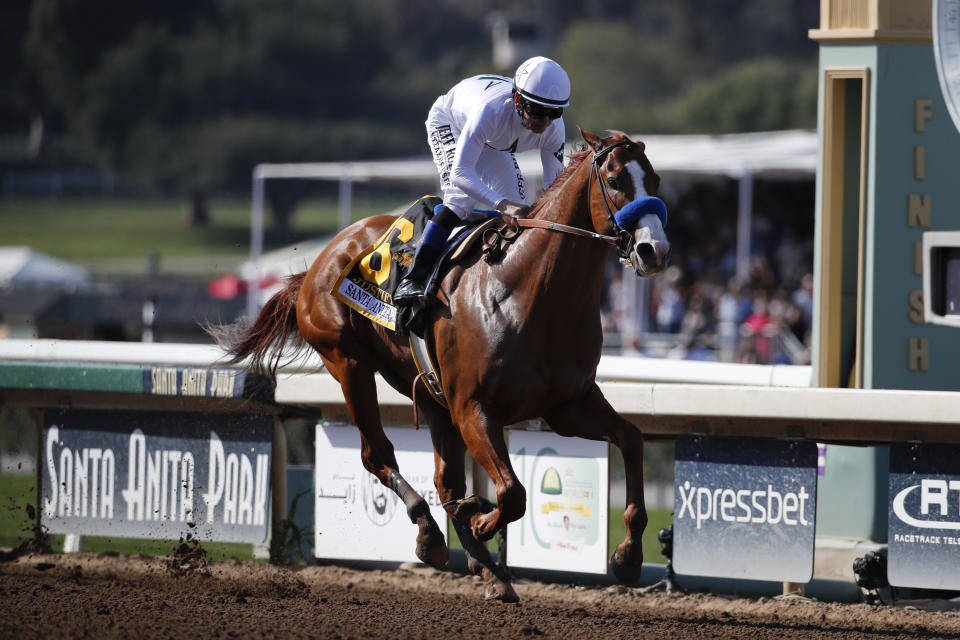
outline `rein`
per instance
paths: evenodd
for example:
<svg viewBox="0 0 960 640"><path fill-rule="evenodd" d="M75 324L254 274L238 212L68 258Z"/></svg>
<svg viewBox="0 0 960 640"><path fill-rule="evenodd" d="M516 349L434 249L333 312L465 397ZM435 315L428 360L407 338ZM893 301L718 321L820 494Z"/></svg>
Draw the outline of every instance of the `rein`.
<svg viewBox="0 0 960 640"><path fill-rule="evenodd" d="M621 260L629 260L629 251L632 238L630 233L620 227L615 218L605 184L600 174L600 164L605 156L615 148L629 145L630 141L620 141L595 152L592 162L591 182L595 178L599 186L610 223L616 235L606 235L555 222L536 219L519 218L509 215L503 215L503 224L498 228L487 229L483 234L483 259L489 263L499 259L503 251L503 243L509 244L517 238L522 228L538 228L602 241L617 248L618 256Z"/></svg>
<svg viewBox="0 0 960 640"><path fill-rule="evenodd" d="M484 230L482 237L482 251L484 261L490 263L499 260L503 252L503 244L512 243L519 235L522 228L532 228L543 229L598 240L619 248L618 238L601 234L564 224L536 219L519 218L515 216L503 214L501 226Z"/></svg>

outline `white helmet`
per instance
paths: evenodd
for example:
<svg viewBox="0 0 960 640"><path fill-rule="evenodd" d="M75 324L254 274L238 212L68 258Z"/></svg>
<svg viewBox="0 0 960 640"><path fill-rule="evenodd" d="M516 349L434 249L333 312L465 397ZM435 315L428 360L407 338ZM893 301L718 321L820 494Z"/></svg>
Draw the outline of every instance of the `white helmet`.
<svg viewBox="0 0 960 640"><path fill-rule="evenodd" d="M568 75L558 63L546 57L536 56L525 61L518 67L514 80L514 90L518 92L520 96L528 101L551 107L568 107L571 91L571 85Z"/></svg>

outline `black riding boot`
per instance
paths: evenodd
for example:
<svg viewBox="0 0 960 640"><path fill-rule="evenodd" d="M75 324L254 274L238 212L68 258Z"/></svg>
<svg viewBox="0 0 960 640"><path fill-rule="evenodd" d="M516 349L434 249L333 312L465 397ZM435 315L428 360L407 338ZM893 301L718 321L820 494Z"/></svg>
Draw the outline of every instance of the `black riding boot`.
<svg viewBox="0 0 960 640"><path fill-rule="evenodd" d="M394 303L398 305L411 305L420 301L425 295L426 282L440 252L436 248L422 243L421 246L417 249L411 269L401 281L393 296Z"/></svg>

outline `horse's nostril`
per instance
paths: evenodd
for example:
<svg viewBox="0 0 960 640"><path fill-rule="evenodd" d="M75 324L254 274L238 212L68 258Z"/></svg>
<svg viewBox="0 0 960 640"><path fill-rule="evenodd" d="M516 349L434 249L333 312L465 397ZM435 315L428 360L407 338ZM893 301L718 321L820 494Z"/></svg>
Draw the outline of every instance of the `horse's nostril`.
<svg viewBox="0 0 960 640"><path fill-rule="evenodd" d="M652 244L648 243L641 243L636 246L636 252L639 258L645 262L656 262L656 253Z"/></svg>

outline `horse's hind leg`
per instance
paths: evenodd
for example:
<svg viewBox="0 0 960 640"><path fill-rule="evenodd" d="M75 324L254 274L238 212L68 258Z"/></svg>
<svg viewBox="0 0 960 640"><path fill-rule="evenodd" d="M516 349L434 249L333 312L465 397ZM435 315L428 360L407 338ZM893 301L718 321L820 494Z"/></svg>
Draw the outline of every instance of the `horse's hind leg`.
<svg viewBox="0 0 960 640"><path fill-rule="evenodd" d="M379 479L381 483L395 492L404 503L409 519L420 528L417 538L416 556L423 562L438 569L448 563L449 555L444 536L430 513L426 500L415 491L400 474L393 446L384 433L377 402L376 384L373 370L362 367L356 363L336 369L334 363L324 358L329 370L340 382L347 407L361 433L361 456L364 467Z"/></svg>
<svg viewBox="0 0 960 640"><path fill-rule="evenodd" d="M470 517L477 512L487 513L495 508L487 501L474 496L466 500L465 465L466 446L460 434L453 426L448 412L429 400L420 403L420 407L429 424L435 453L435 484L440 498L468 558L468 569L473 573L482 577L485 583L485 599L516 603L519 599L504 568L495 562L484 544L474 537L469 526Z"/></svg>
<svg viewBox="0 0 960 640"><path fill-rule="evenodd" d="M554 408L544 416L551 428L560 435L581 437L596 440L608 440L618 445L623 455L626 479L626 502L624 516L626 527L626 537L617 547L610 561L610 567L619 580L626 584L633 584L639 579L643 561L642 534L647 524L643 487L643 439L641 433L630 423L617 414L603 396L595 383L579 400Z"/></svg>

